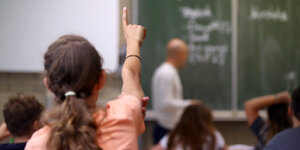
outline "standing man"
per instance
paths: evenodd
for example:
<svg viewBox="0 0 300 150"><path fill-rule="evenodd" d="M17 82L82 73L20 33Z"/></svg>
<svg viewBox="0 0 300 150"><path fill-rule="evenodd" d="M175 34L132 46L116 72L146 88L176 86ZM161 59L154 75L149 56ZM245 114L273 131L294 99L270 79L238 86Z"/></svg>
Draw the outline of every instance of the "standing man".
<svg viewBox="0 0 300 150"><path fill-rule="evenodd" d="M155 71L152 80L152 94L154 110L157 118L157 123L154 128L154 144L157 144L162 137L170 131L174 127L181 115L185 107L191 104L200 102L197 100L184 100L183 97L182 86L180 78L178 72L178 70L184 67L186 63L188 54L188 47L186 43L180 39L176 38L170 40L167 46L167 57L164 63L159 66Z"/></svg>

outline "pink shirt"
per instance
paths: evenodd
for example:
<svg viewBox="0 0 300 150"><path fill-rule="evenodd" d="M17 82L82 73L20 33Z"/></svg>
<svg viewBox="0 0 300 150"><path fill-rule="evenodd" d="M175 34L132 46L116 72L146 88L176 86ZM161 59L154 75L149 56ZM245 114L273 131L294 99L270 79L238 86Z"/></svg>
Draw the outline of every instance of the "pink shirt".
<svg viewBox="0 0 300 150"><path fill-rule="evenodd" d="M107 150L137 150L138 146L137 137L145 130L145 126L141 111L141 101L135 97L130 95L121 95L115 100L108 102L105 110L100 110L94 114L95 121L96 121L99 127L97 130L97 140L98 144L102 149ZM51 128L48 126L46 126L34 133L30 140L27 143L25 150L46 150L46 145L49 134Z"/></svg>

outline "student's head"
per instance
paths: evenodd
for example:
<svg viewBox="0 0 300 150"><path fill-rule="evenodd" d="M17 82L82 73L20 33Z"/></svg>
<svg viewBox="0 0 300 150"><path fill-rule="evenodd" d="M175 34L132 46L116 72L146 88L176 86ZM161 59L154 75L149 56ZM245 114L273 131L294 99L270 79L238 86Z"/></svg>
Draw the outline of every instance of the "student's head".
<svg viewBox="0 0 300 150"><path fill-rule="evenodd" d="M193 150L202 149L205 142L209 135L212 139L211 145L209 145L210 149L214 149L215 143L215 128L213 122L213 117L210 108L209 108L203 104L198 104L200 105L191 105L185 108L185 109L180 119L180 120L175 127L170 133L170 135L168 143L168 150L172 150L177 146L175 145L179 144L184 147L189 147L190 150Z"/></svg>
<svg viewBox="0 0 300 150"><path fill-rule="evenodd" d="M46 122L52 127L47 145L48 149L77 149L80 145L82 149L88 150L95 149L99 149L96 143L96 125L93 119L91 109L96 105L99 89L104 85L104 71L102 71L102 59L92 44L91 44L84 38L80 36L70 35L60 37L57 41L50 45L44 57L45 77L44 81L49 90L57 97L55 99L57 104L48 117L49 122ZM65 94L70 91L75 92L75 95L65 96Z"/></svg>
<svg viewBox="0 0 300 150"><path fill-rule="evenodd" d="M50 45L44 57L44 61L45 73L46 84L49 90L55 94L56 98L56 102L61 103L66 99L65 93L69 91L73 91L77 94L75 97L83 99L88 99L92 95L99 92L98 91L101 86L104 79L102 69L102 59L92 44L91 44L84 38L79 36L71 35L66 35L61 37L56 41Z"/></svg>
<svg viewBox="0 0 300 150"><path fill-rule="evenodd" d="M299 87L293 91L292 98L292 106L291 104L292 108L293 114L295 118L299 121L300 121L300 87Z"/></svg>
<svg viewBox="0 0 300 150"><path fill-rule="evenodd" d="M188 47L186 43L182 40L177 38L174 38L169 41L167 45L167 59L169 59L175 62L175 67L179 69L183 67L184 67L185 63L186 64L188 56Z"/></svg>
<svg viewBox="0 0 300 150"><path fill-rule="evenodd" d="M13 96L9 98L7 102L4 105L3 115L4 117L5 122L10 133L15 137L30 137L33 133L36 130L40 127L39 120L42 113L44 109L43 105L40 103L38 101L34 96L24 95L16 95L18 96Z"/></svg>
<svg viewBox="0 0 300 150"><path fill-rule="evenodd" d="M269 141L274 135L287 128L293 127L292 126L292 122L288 114L288 104L275 104L277 105L272 105L268 107L267 112L270 123L271 131L270 129L269 139L268 137Z"/></svg>

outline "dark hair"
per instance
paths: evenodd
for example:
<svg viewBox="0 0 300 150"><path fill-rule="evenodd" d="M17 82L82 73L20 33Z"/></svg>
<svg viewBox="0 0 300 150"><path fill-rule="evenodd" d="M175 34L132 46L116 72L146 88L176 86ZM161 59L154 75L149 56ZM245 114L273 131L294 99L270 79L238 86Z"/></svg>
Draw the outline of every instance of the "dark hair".
<svg viewBox="0 0 300 150"><path fill-rule="evenodd" d="M66 35L61 37L56 41L50 45L44 57L45 76L46 76L48 88L54 93L56 97L55 100L57 104L50 114L47 122L51 127L50 136L46 147L50 150L58 150L65 149L72 150L76 149L93 150L100 150L96 143L96 132L97 126L92 116L92 112L90 112L88 102L92 94L95 87L99 82L100 77L102 70L102 59L92 44L90 44L84 37L73 35ZM74 96L65 96L64 94L69 91L73 91L77 94Z"/></svg>
<svg viewBox="0 0 300 150"><path fill-rule="evenodd" d="M204 144L209 143L208 148L212 150L215 148L216 139L215 134L215 128L213 123L213 119L211 111L208 107L203 104L199 104L201 105L191 105L187 107L186 108L183 113L180 120L172 131L170 132L169 137L167 148L167 150L174 150L176 146L177 145L181 145L183 149L197 150L202 149L203 149ZM207 138L210 137L212 141L208 143Z"/></svg>
<svg viewBox="0 0 300 150"><path fill-rule="evenodd" d="M293 113L297 119L298 120L300 120L300 87L299 87L293 91L292 98L292 107Z"/></svg>
<svg viewBox="0 0 300 150"><path fill-rule="evenodd" d="M270 127L271 129L267 138L267 139L266 143L276 134L287 128L293 127L292 126L292 122L288 114L288 104L275 104L277 105L272 105L268 107L267 112L270 123Z"/></svg>
<svg viewBox="0 0 300 150"><path fill-rule="evenodd" d="M42 113L44 109L43 105L40 103L38 101L34 96L26 95L16 95L18 96L13 96L9 98L9 100L5 103L3 113L5 121L5 122L10 133L14 136L19 136L17 137L26 136L30 136L33 134L34 130L33 126L34 122L39 120Z"/></svg>

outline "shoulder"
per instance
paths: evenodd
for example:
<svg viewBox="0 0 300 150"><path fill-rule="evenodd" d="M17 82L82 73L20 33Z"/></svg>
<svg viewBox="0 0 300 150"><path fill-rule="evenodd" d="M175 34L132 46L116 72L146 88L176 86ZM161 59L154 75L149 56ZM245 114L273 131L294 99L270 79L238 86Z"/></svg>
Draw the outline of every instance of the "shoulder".
<svg viewBox="0 0 300 150"><path fill-rule="evenodd" d="M173 69L171 65L166 63L164 64L162 64L161 67L158 68L154 73L152 77L152 85L160 86L167 85L171 85L169 84L175 81L178 80L178 76L179 76L177 71Z"/></svg>
<svg viewBox="0 0 300 150"><path fill-rule="evenodd" d="M121 94L117 99L109 101L106 105L106 107L104 110L100 110L94 114L94 118L98 123L103 124L109 124L109 126L113 124L117 124L120 125L124 124L128 125L129 124L133 124L138 127L143 126L143 122L141 100L140 100L136 97L132 95L125 94Z"/></svg>
<svg viewBox="0 0 300 150"><path fill-rule="evenodd" d="M164 137L163 135L163 137L159 142L159 143L165 150L167 147L169 136L167 133Z"/></svg>
<svg viewBox="0 0 300 150"><path fill-rule="evenodd" d="M219 148L223 148L225 145L225 141L221 133L217 130L215 130L216 144Z"/></svg>
<svg viewBox="0 0 300 150"><path fill-rule="evenodd" d="M106 108L107 110L114 109L117 111L119 110L120 111L137 111L141 110L141 101L135 96L127 94L121 94L118 98L107 103Z"/></svg>
<svg viewBox="0 0 300 150"><path fill-rule="evenodd" d="M50 127L49 126L45 126L34 133L27 143L26 146L25 150L41 150L46 149L46 145L50 131Z"/></svg>
<svg viewBox="0 0 300 150"><path fill-rule="evenodd" d="M48 126L44 126L44 127L40 129L35 132L34 133L31 138L31 139L43 137L47 137L50 132L50 127Z"/></svg>
<svg viewBox="0 0 300 150"><path fill-rule="evenodd" d="M221 133L217 130L215 130L215 135L218 141L219 140L224 140L224 139Z"/></svg>
<svg viewBox="0 0 300 150"><path fill-rule="evenodd" d="M293 128L287 129L275 135L267 145L265 148L265 150L281 149L285 149L289 148L289 149L293 147L298 145L299 142L300 144L300 127L296 128Z"/></svg>
<svg viewBox="0 0 300 150"><path fill-rule="evenodd" d="M133 114L131 113L140 112L141 110L141 101L136 97L132 95L124 94L122 94L117 98L108 102L104 110L100 110L95 113L94 116L97 119L102 118L103 114L104 115L107 117L127 117L131 115Z"/></svg>
<svg viewBox="0 0 300 150"><path fill-rule="evenodd" d="M160 65L155 71L153 76L156 77L163 77L168 76L174 74L176 74L176 70L170 65L172 64L164 63Z"/></svg>
<svg viewBox="0 0 300 150"><path fill-rule="evenodd" d="M288 129L287 129L275 135L270 142L272 141L276 142L283 141L287 140L291 138L295 138L293 137L294 133L299 133L299 131L297 132L296 128L290 128Z"/></svg>
<svg viewBox="0 0 300 150"><path fill-rule="evenodd" d="M141 107L141 101L134 96L130 95L126 95L122 94L116 99L108 102L105 109L100 110L94 114L94 118L98 124L97 131L97 139L99 146L105 149L137 149L137 141L138 135L142 133L145 129L144 121L142 116Z"/></svg>

